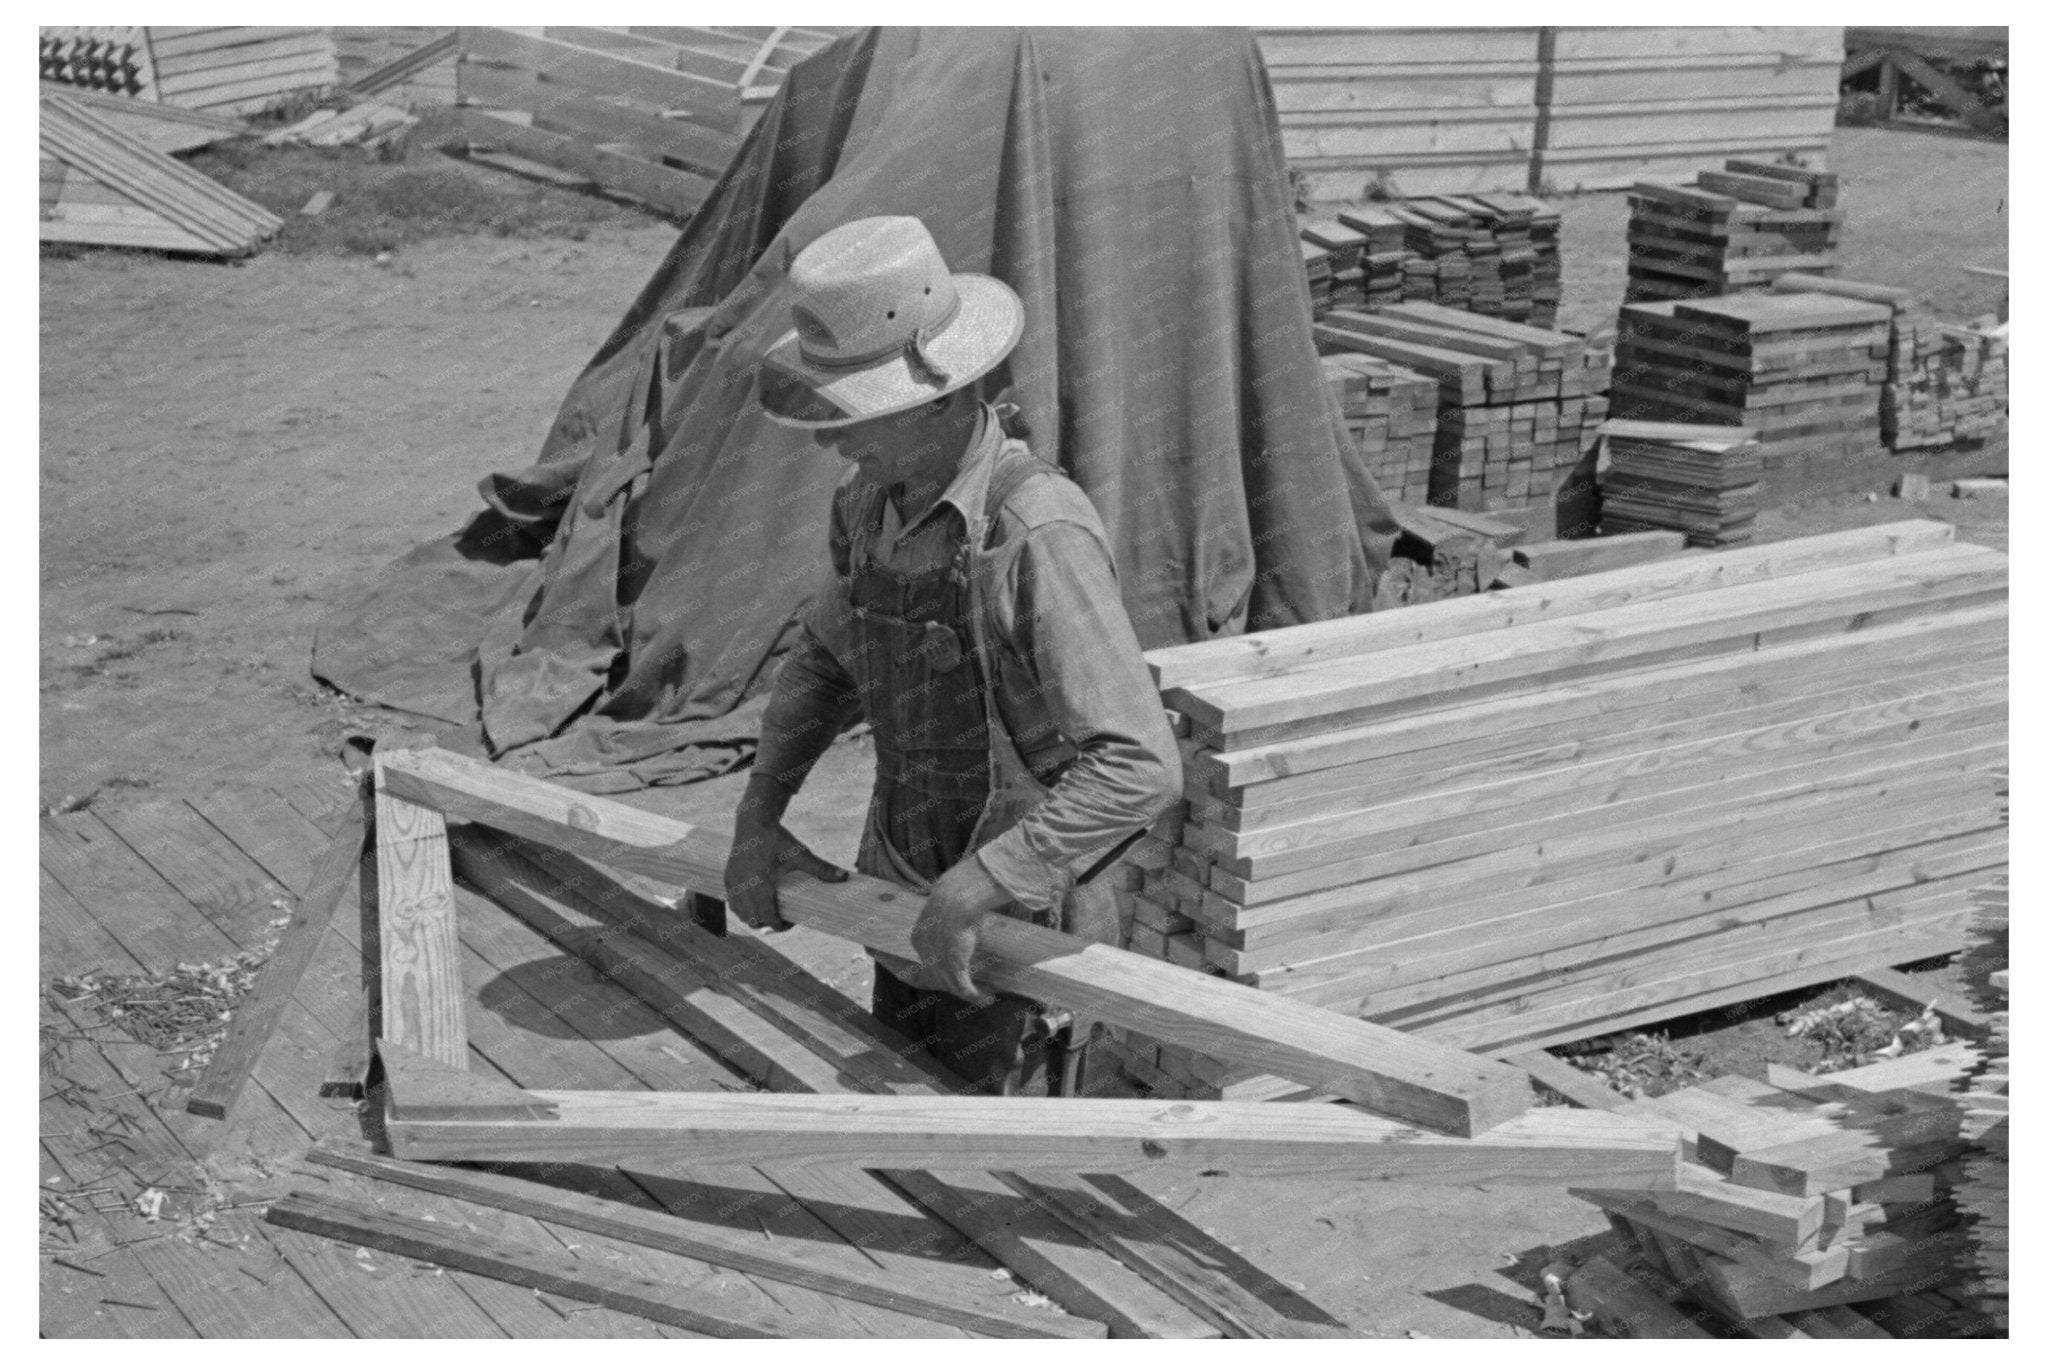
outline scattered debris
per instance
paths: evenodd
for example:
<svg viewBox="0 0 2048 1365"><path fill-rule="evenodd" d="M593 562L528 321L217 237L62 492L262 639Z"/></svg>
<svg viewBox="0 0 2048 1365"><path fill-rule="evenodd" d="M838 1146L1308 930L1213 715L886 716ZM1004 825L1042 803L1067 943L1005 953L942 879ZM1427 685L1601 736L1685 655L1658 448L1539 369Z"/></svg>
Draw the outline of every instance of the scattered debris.
<svg viewBox="0 0 2048 1365"><path fill-rule="evenodd" d="M49 988L62 999L76 1001L91 997L107 1019L137 1040L165 1054L185 1054L178 1071L202 1071L223 1037L234 1008L253 985L256 974L268 956L268 951L239 953L221 963L180 964L169 972L116 974L97 971L55 978Z"/></svg>
<svg viewBox="0 0 2048 1365"><path fill-rule="evenodd" d="M1865 1065L1875 1059L1892 1059L1947 1042L1940 1020L1931 1006L1916 1018L1901 1024L1897 1014L1868 997L1858 994L1833 1003L1781 1014L1776 1019L1790 1037L1803 1038L1821 1048L1824 1056L1809 1068L1813 1074L1825 1074Z"/></svg>
<svg viewBox="0 0 2048 1365"><path fill-rule="evenodd" d="M296 123L269 134L263 140L267 146L295 145L325 147L352 145L375 147L388 142L419 121L414 115L393 106L372 102L344 110L321 108Z"/></svg>
<svg viewBox="0 0 2048 1365"><path fill-rule="evenodd" d="M1564 1061L1603 1080L1609 1087L1633 1099L1658 1096L1711 1078L1701 1054L1673 1045L1666 1036L1632 1032L1609 1039L1596 1040L1586 1045L1587 1051L1565 1053Z"/></svg>

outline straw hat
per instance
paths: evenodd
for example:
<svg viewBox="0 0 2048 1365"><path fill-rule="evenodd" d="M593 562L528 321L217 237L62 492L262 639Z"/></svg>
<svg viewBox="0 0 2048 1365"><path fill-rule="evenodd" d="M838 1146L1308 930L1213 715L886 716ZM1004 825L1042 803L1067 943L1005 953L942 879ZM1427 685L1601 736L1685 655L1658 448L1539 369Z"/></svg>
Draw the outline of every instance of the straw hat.
<svg viewBox="0 0 2048 1365"><path fill-rule="evenodd" d="M813 429L837 426L910 410L969 384L992 370L1018 344L1024 323L1022 302L1008 286L989 275L950 272L926 226L915 217L871 217L844 224L819 237L797 255L788 271L795 329L772 345L760 368L760 402L768 416L787 425Z"/></svg>

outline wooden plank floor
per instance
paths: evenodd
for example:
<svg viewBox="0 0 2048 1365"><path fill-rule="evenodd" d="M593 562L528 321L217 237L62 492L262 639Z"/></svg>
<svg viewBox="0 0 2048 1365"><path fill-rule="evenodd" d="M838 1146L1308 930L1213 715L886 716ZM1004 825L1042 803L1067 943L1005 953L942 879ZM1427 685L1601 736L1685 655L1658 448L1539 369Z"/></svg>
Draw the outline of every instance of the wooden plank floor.
<svg viewBox="0 0 2048 1365"><path fill-rule="evenodd" d="M321 1079L355 1012L364 983L365 898L356 878L227 1122L194 1119L181 1109L189 1079L82 1003L46 1012L45 1037L61 1039L61 1065L42 1079L44 1189L70 1194L71 1233L84 1240L68 1254L46 1235L41 1326L48 1336L265 1336L690 1337L684 1330L473 1275L443 1271L260 1222L261 1205L293 1186L470 1229L518 1246L581 1257L672 1284L693 1284L800 1318L840 1322L847 1337L963 1336L953 1328L785 1284L753 1280L686 1258L301 1163L314 1138L363 1135L354 1105L318 1096ZM339 785L273 791L251 789L41 821L42 975L165 969L265 949L328 840L350 791ZM649 1089L748 1088L721 1063L642 1004L488 902L461 889L462 963L473 1068L531 1087ZM658 1178L584 1171L561 1174L560 1183L699 1218L716 1208L771 1249L776 1239L800 1239L858 1272L879 1267L995 1296L994 1262L871 1174L852 1170L773 1179L748 1168ZM148 1187L213 1191L210 1217L144 1220L131 1203ZM122 1201L102 1212L79 1200Z"/></svg>

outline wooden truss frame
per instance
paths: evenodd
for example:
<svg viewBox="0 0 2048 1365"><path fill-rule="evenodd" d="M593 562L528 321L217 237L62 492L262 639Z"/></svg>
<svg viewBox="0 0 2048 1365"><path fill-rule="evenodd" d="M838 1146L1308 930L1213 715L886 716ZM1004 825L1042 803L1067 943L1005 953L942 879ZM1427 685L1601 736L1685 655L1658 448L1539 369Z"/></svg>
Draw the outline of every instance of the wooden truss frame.
<svg viewBox="0 0 2048 1365"><path fill-rule="evenodd" d="M1433 1184L1519 1182L1645 1189L1674 1187L1679 1146L1672 1128L1600 1112L1530 1108L1529 1077L1513 1067L1181 968L1009 919L990 920L976 974L986 983L1254 1063L1391 1117L1326 1106L1098 1099L1051 1100L933 1098L931 1092L872 1095L725 1095L524 1090L468 1070L449 818L704 896L719 896L729 840L702 829L434 749L379 754L374 760L381 1011L376 1035L385 1078L385 1131L394 1156L441 1161L558 1161L632 1165L829 1164L933 1169L1113 1172L1162 1167L1273 1176L1418 1180ZM786 918L907 958L920 897L858 874L841 884L795 879L780 891ZM497 897L522 895L489 848L465 845L465 866Z"/></svg>

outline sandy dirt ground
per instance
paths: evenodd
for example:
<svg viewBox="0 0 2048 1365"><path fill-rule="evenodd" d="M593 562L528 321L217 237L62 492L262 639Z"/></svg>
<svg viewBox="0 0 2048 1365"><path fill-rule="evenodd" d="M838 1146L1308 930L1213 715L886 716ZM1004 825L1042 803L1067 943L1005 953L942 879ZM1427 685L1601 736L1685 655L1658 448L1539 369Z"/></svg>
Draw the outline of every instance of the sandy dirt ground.
<svg viewBox="0 0 2048 1365"><path fill-rule="evenodd" d="M406 244L381 265L368 256L270 254L230 267L111 252L40 262L39 800L42 807L112 806L250 784L344 780L344 736L389 723L316 685L307 668L315 621L355 584L415 544L455 528L476 508L479 477L532 462L561 396L673 239L672 227L601 222L581 240L451 235ZM1216 1180L1155 1185L1156 1193L1371 1336L1532 1335L1538 1317L1529 1291L1544 1248L1600 1231L1599 1215L1561 1192L1297 1187ZM1835 142L1850 222L1843 274L1916 289L1935 315L1963 319L1995 307L1997 286L1962 273L1963 264L2005 266L2005 144L1844 128ZM1591 329L1611 320L1623 283L1624 197L1609 193L1565 201L1566 326ZM1758 529L1770 539L1917 515L1955 519L1964 538L2006 547L2003 500L1902 505L1875 489L1768 511ZM834 752L793 822L844 861L865 783L864 754L853 744ZM860 991L863 961L845 945L795 932L783 946L846 989ZM722 824L733 794L731 780L639 799L682 815ZM2005 471L2002 441L1971 457L1975 472Z"/></svg>

